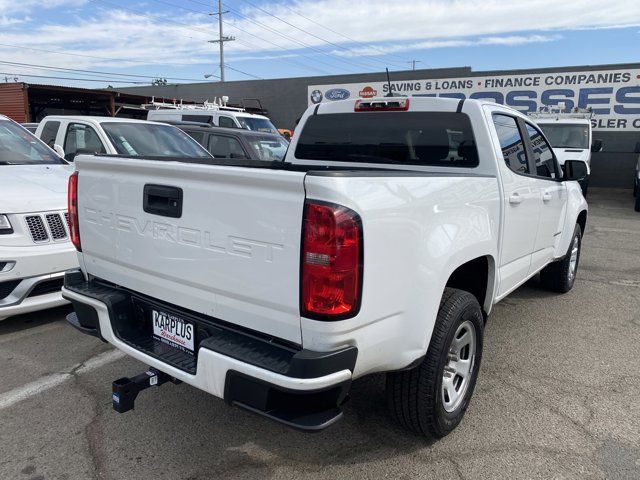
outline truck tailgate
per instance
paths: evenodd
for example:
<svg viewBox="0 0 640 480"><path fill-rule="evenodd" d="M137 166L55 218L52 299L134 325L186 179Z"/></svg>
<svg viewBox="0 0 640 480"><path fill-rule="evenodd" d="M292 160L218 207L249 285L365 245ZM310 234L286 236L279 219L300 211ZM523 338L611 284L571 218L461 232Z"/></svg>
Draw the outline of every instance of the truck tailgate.
<svg viewBox="0 0 640 480"><path fill-rule="evenodd" d="M300 344L301 340L299 305L299 275L301 228L305 193L303 172L183 163L179 162L105 157L79 157L76 163L79 172L78 193L80 231L84 264L89 274L171 304ZM170 197L182 189L181 214L177 218L175 208L162 212L164 196ZM143 206L146 195L148 206Z"/></svg>

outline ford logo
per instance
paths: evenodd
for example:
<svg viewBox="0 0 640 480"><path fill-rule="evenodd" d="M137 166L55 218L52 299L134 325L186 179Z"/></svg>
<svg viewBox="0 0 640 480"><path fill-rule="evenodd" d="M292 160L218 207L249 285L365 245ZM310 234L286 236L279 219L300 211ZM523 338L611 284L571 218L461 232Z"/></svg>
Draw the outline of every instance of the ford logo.
<svg viewBox="0 0 640 480"><path fill-rule="evenodd" d="M331 89L325 92L325 98L332 101L343 100L350 98L350 93L348 90L340 88L334 88L336 89Z"/></svg>

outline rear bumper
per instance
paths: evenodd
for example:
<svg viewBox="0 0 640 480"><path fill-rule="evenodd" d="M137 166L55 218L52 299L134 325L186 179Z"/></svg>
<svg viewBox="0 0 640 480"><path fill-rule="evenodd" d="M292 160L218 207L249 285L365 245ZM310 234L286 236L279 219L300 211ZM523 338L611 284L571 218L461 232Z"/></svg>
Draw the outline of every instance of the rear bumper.
<svg viewBox="0 0 640 480"><path fill-rule="evenodd" d="M333 352L315 352L295 349L227 326L222 322L216 324L214 319L199 317L199 321L213 333L198 342L196 359L192 369L188 364L159 357L139 346L129 337L123 336L123 324L135 322L135 294L97 282L86 282L79 270L66 273L63 296L73 303L76 313L68 318L70 324L84 333L100 338L133 357L177 379L225 400L229 404L238 406L296 428L313 431L323 429L342 417L340 406L347 398L358 349L350 347Z"/></svg>

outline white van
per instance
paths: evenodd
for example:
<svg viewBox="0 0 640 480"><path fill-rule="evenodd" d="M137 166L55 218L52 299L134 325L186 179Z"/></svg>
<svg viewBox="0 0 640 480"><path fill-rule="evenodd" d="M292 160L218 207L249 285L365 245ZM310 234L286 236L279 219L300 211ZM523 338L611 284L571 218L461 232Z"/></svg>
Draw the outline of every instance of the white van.
<svg viewBox="0 0 640 480"><path fill-rule="evenodd" d="M579 160L586 163L589 176L580 184L586 197L591 166L591 152L600 152L603 146L602 141L592 138L591 111L579 112L544 112L530 115L542 130L553 149L561 166L568 160Z"/></svg>
<svg viewBox="0 0 640 480"><path fill-rule="evenodd" d="M250 113L241 108L227 107L205 102L203 105L183 105L167 108L158 107L154 108L153 103L146 118L151 121L190 122L206 123L215 126L231 128L240 128L259 132L279 134L277 129L268 117L261 115Z"/></svg>

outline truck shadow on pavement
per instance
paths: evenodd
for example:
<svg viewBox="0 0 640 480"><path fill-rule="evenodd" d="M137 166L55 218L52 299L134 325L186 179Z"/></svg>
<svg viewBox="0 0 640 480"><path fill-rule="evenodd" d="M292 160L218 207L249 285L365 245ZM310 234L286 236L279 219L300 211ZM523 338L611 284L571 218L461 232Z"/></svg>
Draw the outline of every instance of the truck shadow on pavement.
<svg viewBox="0 0 640 480"><path fill-rule="evenodd" d="M27 331L30 329L57 322L65 318L67 314L73 311L71 305L67 305L48 310L45 315L41 311L9 317L4 320L0 321L0 336L21 331Z"/></svg>

